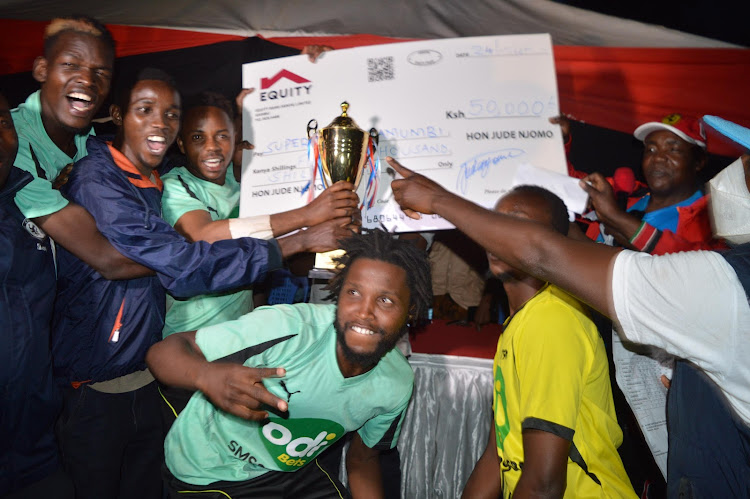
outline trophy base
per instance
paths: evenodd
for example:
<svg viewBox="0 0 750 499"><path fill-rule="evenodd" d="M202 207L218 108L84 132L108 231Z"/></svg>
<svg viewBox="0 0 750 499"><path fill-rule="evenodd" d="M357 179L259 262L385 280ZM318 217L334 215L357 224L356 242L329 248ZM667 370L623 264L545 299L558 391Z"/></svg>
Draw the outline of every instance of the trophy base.
<svg viewBox="0 0 750 499"><path fill-rule="evenodd" d="M319 269L325 269L332 270L336 269L336 265L333 259L341 256L345 254L344 250L339 249L323 253L316 253L315 257L314 268Z"/></svg>

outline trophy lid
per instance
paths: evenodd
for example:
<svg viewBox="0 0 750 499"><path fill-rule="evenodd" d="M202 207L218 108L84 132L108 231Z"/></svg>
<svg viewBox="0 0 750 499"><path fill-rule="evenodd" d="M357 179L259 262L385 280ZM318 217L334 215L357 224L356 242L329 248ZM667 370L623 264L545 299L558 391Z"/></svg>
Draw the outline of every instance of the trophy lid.
<svg viewBox="0 0 750 499"><path fill-rule="evenodd" d="M352 118L347 115L347 113L349 106L348 102L345 101L341 103L342 114L334 119L326 128L332 128L336 127L341 128L354 128L359 129L358 125L354 121Z"/></svg>

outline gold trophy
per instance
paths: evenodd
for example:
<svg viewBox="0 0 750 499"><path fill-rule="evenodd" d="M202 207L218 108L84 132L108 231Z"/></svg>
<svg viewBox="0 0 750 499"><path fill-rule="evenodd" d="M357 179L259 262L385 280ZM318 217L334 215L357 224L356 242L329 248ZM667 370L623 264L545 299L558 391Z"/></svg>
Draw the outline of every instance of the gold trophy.
<svg viewBox="0 0 750 499"><path fill-rule="evenodd" d="M367 132L359 128L352 118L347 115L349 106L348 102L341 102L342 114L334 119L329 125L318 131L318 125L315 119L310 120L307 127L308 139L313 142L317 141L317 151L314 168L317 172L319 169L325 188L339 181L343 180L353 183L355 191L358 188L368 156L371 141L375 147L378 141L378 132L374 127ZM332 269L336 267L331 259L342 254L342 250L335 250L330 252L316 254L315 267L323 269ZM315 172L314 174L311 188L314 188ZM373 146L371 154L375 154Z"/></svg>

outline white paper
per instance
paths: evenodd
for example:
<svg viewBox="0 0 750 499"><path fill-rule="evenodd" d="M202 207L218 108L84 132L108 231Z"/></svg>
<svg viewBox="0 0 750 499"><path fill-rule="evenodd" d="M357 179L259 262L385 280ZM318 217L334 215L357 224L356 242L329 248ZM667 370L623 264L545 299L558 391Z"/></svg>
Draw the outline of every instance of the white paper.
<svg viewBox="0 0 750 499"><path fill-rule="evenodd" d="M568 209L570 222L575 219L575 214L581 214L585 211L588 201L588 194L579 186L579 179L571 177L567 175L539 168L532 165L523 163L519 165L513 182L513 186L522 185L534 185L546 188L562 199Z"/></svg>
<svg viewBox="0 0 750 499"><path fill-rule="evenodd" d="M612 330L613 344L613 354L616 371L616 380L637 420L656 463L666 480L667 470L668 438L666 418L666 402L667 390L661 382L662 367L659 362L649 357L633 352L625 347L617 332Z"/></svg>
<svg viewBox="0 0 750 499"><path fill-rule="evenodd" d="M461 38L391 44L331 51L313 65L303 55L243 65L243 86L257 89L244 100L244 138L255 144L255 152L244 154L240 209L241 216L276 213L305 205L309 196L301 192L312 176L306 132L308 121L315 118L322 129L341 113L341 101L349 102L349 114L362 129L376 128L380 134L378 153L381 162L380 187L374 207L363 212L363 224L368 227L384 225L389 229L400 231L428 230L452 227L439 216L425 216L419 222L405 217L392 198L386 156L394 157L409 168L430 177L448 189L490 209L511 185L518 166L523 163L561 173L567 172L559 126L548 123L548 118L559 114L556 81L550 37L545 34ZM367 170L358 190L362 199L366 185ZM316 193L324 189L319 178Z"/></svg>

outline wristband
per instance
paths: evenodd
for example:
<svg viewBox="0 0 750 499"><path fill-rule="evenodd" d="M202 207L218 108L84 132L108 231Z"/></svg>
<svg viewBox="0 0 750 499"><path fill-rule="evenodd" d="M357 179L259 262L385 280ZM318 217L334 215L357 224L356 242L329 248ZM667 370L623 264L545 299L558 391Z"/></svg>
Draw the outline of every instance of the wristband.
<svg viewBox="0 0 750 499"><path fill-rule="evenodd" d="M274 238L270 222L270 215L261 215L259 216L247 217L243 218L229 219L229 230L233 239L244 237L249 237L266 240Z"/></svg>

